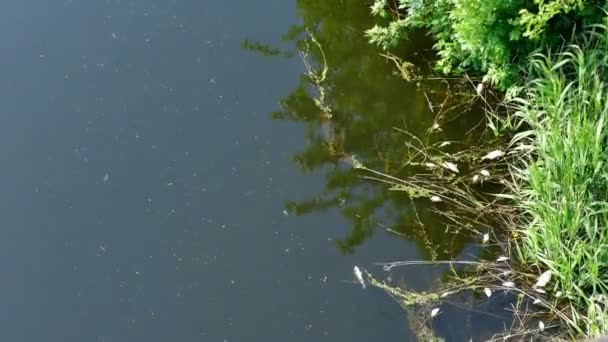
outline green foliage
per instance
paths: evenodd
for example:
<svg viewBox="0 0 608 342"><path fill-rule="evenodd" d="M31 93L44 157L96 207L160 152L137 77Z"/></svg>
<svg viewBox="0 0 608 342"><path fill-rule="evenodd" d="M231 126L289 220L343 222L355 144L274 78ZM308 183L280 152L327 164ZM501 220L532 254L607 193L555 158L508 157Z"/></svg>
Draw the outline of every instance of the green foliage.
<svg viewBox="0 0 608 342"><path fill-rule="evenodd" d="M585 7L584 1L580 0L564 0L558 1L534 0L538 7L537 13L533 13L525 9L519 10L520 17L519 24L525 28L524 37L537 38L541 36L550 20L561 13L568 13L573 10L583 11Z"/></svg>
<svg viewBox="0 0 608 342"><path fill-rule="evenodd" d="M436 65L437 70L447 74L461 74L467 71L482 74L484 81L503 88L514 85L519 63L526 63L529 54L539 48L563 44L563 36L569 37L579 26L600 22L605 14L597 7L606 2L599 0L534 0L533 2L525 0L399 0L395 9L385 0L376 0L372 6L372 14L378 18L378 24L365 32L369 40L385 49L394 48L414 30L421 29L428 31L434 40L438 59Z"/></svg>
<svg viewBox="0 0 608 342"><path fill-rule="evenodd" d="M608 334L608 308L604 299L608 294L608 127L608 86L605 82L608 76L608 42L606 31L602 29L591 38L571 46L563 52L552 56L536 54L531 61L533 76L537 78L530 83L525 94L515 100L520 118L531 130L518 134L515 139L527 140L534 148L534 154L525 158L515 174L516 184L514 190L520 206L527 218L521 228L522 239L519 249L523 262L543 270L552 270L554 280L547 289L551 293L563 293L558 300L570 304L570 325L576 333L593 337Z"/></svg>

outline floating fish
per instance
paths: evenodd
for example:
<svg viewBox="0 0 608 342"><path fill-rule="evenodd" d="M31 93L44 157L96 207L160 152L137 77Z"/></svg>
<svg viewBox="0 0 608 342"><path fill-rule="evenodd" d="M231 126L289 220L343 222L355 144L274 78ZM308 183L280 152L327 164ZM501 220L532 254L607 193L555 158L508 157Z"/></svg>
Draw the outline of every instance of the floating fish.
<svg viewBox="0 0 608 342"><path fill-rule="evenodd" d="M364 281L362 272L359 268L359 267L355 265L353 271L355 276L357 280L361 285L364 290L366 288L365 281Z"/></svg>
<svg viewBox="0 0 608 342"><path fill-rule="evenodd" d="M539 321L538 326L539 324L539 329L541 332L544 331L545 327L545 324L541 321Z"/></svg>
<svg viewBox="0 0 608 342"><path fill-rule="evenodd" d="M551 276L552 276L551 270L548 270L541 274L541 275L538 279L535 285L535 287L539 288L540 286L541 288L543 287L551 280Z"/></svg>
<svg viewBox="0 0 608 342"><path fill-rule="evenodd" d="M437 166L433 163L427 163L426 162L425 167L431 170L435 169Z"/></svg>
<svg viewBox="0 0 608 342"><path fill-rule="evenodd" d="M488 288L484 288L484 292L487 297L490 298L492 294L492 291Z"/></svg>
<svg viewBox="0 0 608 342"><path fill-rule="evenodd" d="M515 287L515 283L510 281L506 281L508 282L505 282L501 285L508 288L512 288Z"/></svg>
<svg viewBox="0 0 608 342"><path fill-rule="evenodd" d="M442 167L443 167L455 173L459 173L459 171L457 165L453 163L447 161L442 163Z"/></svg>
<svg viewBox="0 0 608 342"><path fill-rule="evenodd" d="M439 308L435 308L431 310L431 318L435 317L436 316L440 313L440 309Z"/></svg>
<svg viewBox="0 0 608 342"><path fill-rule="evenodd" d="M509 258L505 256L500 256L502 257L497 258L496 262L504 262L509 260Z"/></svg>
<svg viewBox="0 0 608 342"><path fill-rule="evenodd" d="M106 173L103 178L103 182L107 182L109 179L109 175L110 174Z"/></svg>
<svg viewBox="0 0 608 342"><path fill-rule="evenodd" d="M482 160L493 160L504 156L505 154L506 153L500 150L495 150L490 152L483 157L482 156Z"/></svg>
<svg viewBox="0 0 608 342"><path fill-rule="evenodd" d="M482 243L485 244L489 242L490 238L489 233L485 233L483 236Z"/></svg>
<svg viewBox="0 0 608 342"><path fill-rule="evenodd" d="M438 203L438 202L442 202L442 199L438 196L434 196L430 197L431 202Z"/></svg>
<svg viewBox="0 0 608 342"><path fill-rule="evenodd" d="M481 175L485 177L489 177L490 176L490 172L484 169L485 170L481 170L480 173Z"/></svg>

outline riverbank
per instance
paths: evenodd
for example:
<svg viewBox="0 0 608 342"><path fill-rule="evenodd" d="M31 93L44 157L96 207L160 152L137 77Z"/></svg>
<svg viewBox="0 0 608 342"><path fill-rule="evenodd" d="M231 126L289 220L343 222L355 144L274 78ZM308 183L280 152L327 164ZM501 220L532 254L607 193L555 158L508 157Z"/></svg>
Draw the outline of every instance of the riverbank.
<svg viewBox="0 0 608 342"><path fill-rule="evenodd" d="M504 151L517 146L525 146L525 152L508 158L510 174L507 190L501 197L510 199L518 214L508 225L504 244L511 246L511 258L517 261L522 274L515 282L502 283L533 300L539 308L530 310L532 314L540 313L537 332L542 333L546 325L542 319L556 317L571 337L595 337L608 334L608 312L605 299L608 294L608 176L608 129L606 125L608 106L606 79L608 41L605 27L596 25L605 21L605 12L599 7L605 2L551 1L535 3L534 8L524 7L524 2L484 1L439 1L413 5L408 1L400 1L398 7L386 1L376 1L372 8L372 13L390 24L377 26L367 31L370 41L388 49L407 37L408 30L419 28L427 29L436 41L435 48L438 52L437 70L445 74L476 73L483 78L477 90L481 94L485 85L506 91L505 105L514 114L508 118L520 128Z"/></svg>
<svg viewBox="0 0 608 342"><path fill-rule="evenodd" d="M519 136L525 136L523 142L532 146L533 152L521 161L521 165L513 167L515 185L512 190L519 208L525 215L515 229L523 236L517 243L519 260L527 266L552 275L552 279L545 289L552 302L568 305L568 323L577 334L588 336L600 336L608 334L608 318L604 299L608 289L608 247L608 154L606 150L608 135L608 100L606 96L606 69L608 65L605 28L599 28L579 45L568 46L563 52L550 56L536 55L533 60L533 79L524 95L514 101L518 104L518 116L530 129Z"/></svg>

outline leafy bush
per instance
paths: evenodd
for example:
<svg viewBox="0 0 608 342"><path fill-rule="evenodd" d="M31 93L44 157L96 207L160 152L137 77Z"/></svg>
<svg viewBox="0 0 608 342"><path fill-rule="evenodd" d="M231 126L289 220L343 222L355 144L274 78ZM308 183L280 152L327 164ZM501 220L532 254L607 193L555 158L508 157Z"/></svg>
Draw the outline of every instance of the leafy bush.
<svg viewBox="0 0 608 342"><path fill-rule="evenodd" d="M459 74L469 71L481 74L485 82L504 88L513 84L522 63L527 63L528 55L538 48L556 47L560 46L581 28L593 23L600 23L605 14L600 7L606 7L606 0L406 0L376 0L371 7L372 14L379 20L378 24L366 32L369 40L385 49L393 48L414 29L426 29L433 38L438 56L436 66L439 71L448 74Z"/></svg>

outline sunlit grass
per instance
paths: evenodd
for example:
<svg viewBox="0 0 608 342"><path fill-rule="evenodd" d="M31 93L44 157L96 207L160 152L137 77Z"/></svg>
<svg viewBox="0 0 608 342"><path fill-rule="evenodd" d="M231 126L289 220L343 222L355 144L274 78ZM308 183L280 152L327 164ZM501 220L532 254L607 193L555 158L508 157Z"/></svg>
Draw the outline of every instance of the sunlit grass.
<svg viewBox="0 0 608 342"><path fill-rule="evenodd" d="M531 130L519 134L515 139L524 140L535 148L513 170L515 199L525 215L518 232L521 236L517 250L524 264L537 268L539 272L551 270L554 278L546 287L548 295L568 307L569 325L575 335L598 336L608 334L608 315L604 298L608 295L608 98L606 79L608 62L608 40L605 28L598 28L596 32L590 33L588 40L568 47L561 53L547 56L540 54L533 56L532 71L535 78L521 97L515 99L519 117Z"/></svg>

